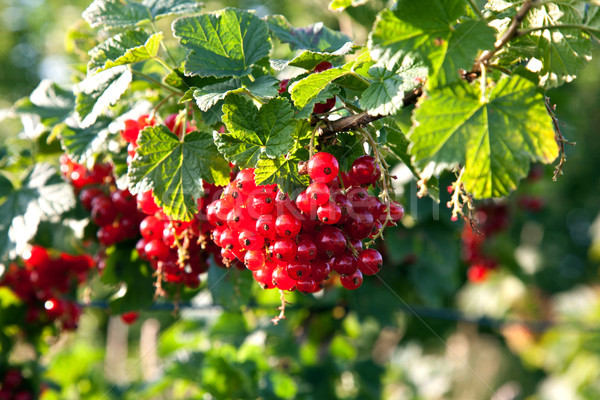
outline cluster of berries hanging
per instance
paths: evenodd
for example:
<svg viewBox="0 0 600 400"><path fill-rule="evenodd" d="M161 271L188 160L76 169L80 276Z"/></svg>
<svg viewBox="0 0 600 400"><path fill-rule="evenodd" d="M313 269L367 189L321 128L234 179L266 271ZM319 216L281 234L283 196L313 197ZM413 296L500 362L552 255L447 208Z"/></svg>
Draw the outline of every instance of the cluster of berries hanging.
<svg viewBox="0 0 600 400"><path fill-rule="evenodd" d="M475 230L468 224L464 224L462 235L462 247L461 256L464 262L468 264L467 277L471 282L478 283L486 280L490 271L494 270L497 266L497 261L490 256L486 255L484 248L485 241L492 236L504 230L508 227L510 217L509 216L507 204L486 204L478 207L474 215L478 223L477 230Z"/></svg>
<svg viewBox="0 0 600 400"><path fill-rule="evenodd" d="M12 366L4 371L0 370L0 400L34 400L34 396L33 387L34 383L23 375L23 371L19 368L15 366Z"/></svg>
<svg viewBox="0 0 600 400"><path fill-rule="evenodd" d="M382 173L372 156L363 156L354 161L349 172L340 174L338 160L329 153L322 152L316 154L308 161L307 172L313 182L293 200L285 193L278 190L276 185L255 185L254 169L242 169L224 190L220 199L214 201L207 207L207 218L214 227L212 234L213 241L220 247L223 259L226 264L242 261L253 274L255 280L264 288L276 288L290 291L296 289L303 293L313 293L320 290L333 271L340 275L341 284L347 289L356 289L362 284L363 274L372 275L378 272L382 265L382 256L374 249L364 249L362 240L377 236L385 225L392 225L402 218L404 211L401 205L392 202L389 207L367 192L367 188L377 182Z"/></svg>
<svg viewBox="0 0 600 400"><path fill-rule="evenodd" d="M138 227L138 232L141 236L136 245L136 249L140 257L149 262L161 280L170 283L181 283L191 288L197 288L200 284L200 274L207 271L208 265L208 257L212 254L216 261L217 265L221 265L219 249L208 240L211 226L206 221L206 205L219 188L203 181L204 196L198 199L198 213L195 218L190 221L181 221L171 220L155 202L152 191L137 194L137 208L143 215ZM121 137L129 143L128 151L131 158L136 156L137 141L141 130L147 126L152 126L157 123L146 115L134 120L125 120L125 127L121 132ZM183 134L182 129L183 124L177 121L177 114L170 114L165 120L165 124L170 131L176 134ZM194 130L194 126L187 126L186 133Z"/></svg>
<svg viewBox="0 0 600 400"><path fill-rule="evenodd" d="M74 288L86 281L88 273L94 266L94 260L88 255L75 256L66 253L62 253L54 257L42 246L32 246L29 250L25 251L22 258L25 268L20 267L16 264L11 264L0 282L0 286L7 286L26 304L27 308L25 319L28 324L58 322L63 329L70 330L76 329L81 311L80 306L70 300Z"/></svg>

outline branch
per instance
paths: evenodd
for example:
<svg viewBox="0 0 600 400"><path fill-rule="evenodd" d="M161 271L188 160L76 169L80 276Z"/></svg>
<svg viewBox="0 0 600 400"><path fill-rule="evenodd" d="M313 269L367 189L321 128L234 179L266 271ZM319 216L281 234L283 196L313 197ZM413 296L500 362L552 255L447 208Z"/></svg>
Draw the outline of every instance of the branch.
<svg viewBox="0 0 600 400"><path fill-rule="evenodd" d="M576 143L567 141L562 133L560 128L560 124L556 116L554 111L554 107L551 105L548 97L545 98L545 103L548 113L552 120L556 136L556 140L559 147L560 153L559 162L555 169L553 181L557 181L559 176L563 174L563 167L567 160L566 152L565 148L565 144L573 145Z"/></svg>
<svg viewBox="0 0 600 400"><path fill-rule="evenodd" d="M321 129L321 136L329 136L339 132L355 130L363 127L375 121L385 117L387 115L371 115L364 111L358 114L352 115L333 121L313 120L312 123L314 125L321 121L325 122ZM423 92L421 87L420 87L405 95L403 99L403 107L406 107L410 105L415 104Z"/></svg>
<svg viewBox="0 0 600 400"><path fill-rule="evenodd" d="M518 30L530 9L535 6L538 0L525 0L525 1L514 17L509 26L499 39L494 43L494 50L485 50L476 61L473 70L475 71L479 71L482 64L487 64L494 55L512 39L518 35Z"/></svg>

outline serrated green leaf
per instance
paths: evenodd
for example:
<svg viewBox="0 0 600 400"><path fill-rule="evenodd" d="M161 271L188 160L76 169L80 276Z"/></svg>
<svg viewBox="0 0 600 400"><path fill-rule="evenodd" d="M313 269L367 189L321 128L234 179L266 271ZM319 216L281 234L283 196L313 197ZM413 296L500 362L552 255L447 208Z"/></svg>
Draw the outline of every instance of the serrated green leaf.
<svg viewBox="0 0 600 400"><path fill-rule="evenodd" d="M283 156L275 159L262 158L258 160L255 172L255 182L259 185L277 184L280 189L286 193L292 194L296 194L307 187L310 182L308 175L298 175L298 162L307 160L309 152L299 151L288 157Z"/></svg>
<svg viewBox="0 0 600 400"><path fill-rule="evenodd" d="M205 111L205 112L212 107L219 101L225 99L228 93L241 88L241 81L238 79L231 79L231 80L224 82L206 86L195 90L194 89L193 96L200 110Z"/></svg>
<svg viewBox="0 0 600 400"><path fill-rule="evenodd" d="M105 29L128 28L133 27L142 23L159 19L171 15L183 14L199 12L204 4L195 1L183 0L143 0L141 3L129 0L94 0L90 5L83 13L83 18L89 23L92 28L100 27Z"/></svg>
<svg viewBox="0 0 600 400"><path fill-rule="evenodd" d="M266 75L258 78L254 81L247 80L249 81L244 80L244 87L250 92L254 95L263 98L270 98L278 96L279 85L279 81L274 77L270 75Z"/></svg>
<svg viewBox="0 0 600 400"><path fill-rule="evenodd" d="M81 163L91 158L94 154L98 154L103 150L107 150L107 139L109 134L108 125L112 122L110 119L101 117L91 126L87 128L72 127L65 124L59 128L59 134L62 147L72 160L76 162Z"/></svg>
<svg viewBox="0 0 600 400"><path fill-rule="evenodd" d="M512 57L512 59L529 59L528 69L537 73L540 77L540 84L546 88L552 88L571 81L576 78L578 73L591 60L593 47L588 33L578 29L551 29L534 31L511 42L507 54L503 57ZM582 4L575 5L567 3L563 4L546 3L530 10L523 23L523 29L534 27L549 26L568 24L581 24L583 20L583 13Z"/></svg>
<svg viewBox="0 0 600 400"><path fill-rule="evenodd" d="M153 189L157 204L162 207L166 214L178 220L190 220L197 211L196 199L203 194L202 185L204 181L221 185L229 183L229 167L227 162L219 155L210 135L196 131L189 133L181 140L164 126L147 127L141 132L138 142L137 155L129 166L128 176L132 193L138 193Z"/></svg>
<svg viewBox="0 0 600 400"><path fill-rule="evenodd" d="M319 52L325 52L332 53L338 51L343 48L352 48L352 43L351 39L342 33L334 31L326 27L321 23L314 24L303 28L294 28L283 15L269 15L264 17L272 33L281 41L289 44L292 50L297 49L309 50Z"/></svg>
<svg viewBox="0 0 600 400"><path fill-rule="evenodd" d="M305 107L310 101L315 99L331 82L343 76L351 73L348 69L340 68L333 68L322 72L312 74L294 84L290 91L291 97L296 107L301 108Z"/></svg>
<svg viewBox="0 0 600 400"><path fill-rule="evenodd" d="M3 192L0 198L0 264L22 252L30 239L35 236L38 226L41 221L59 216L70 209L75 205L75 199L72 188L56 174L55 169L48 164L38 162L29 172L23 180L20 188L13 187L7 192Z"/></svg>
<svg viewBox="0 0 600 400"><path fill-rule="evenodd" d="M285 98L276 98L271 100L259 109L251 101L240 95L228 95L223 106L223 120L229 133L214 133L214 140L218 149L226 159L236 164L241 168L254 167L261 155L272 158L280 156L288 152L294 143L292 135L297 125L291 105Z"/></svg>
<svg viewBox="0 0 600 400"><path fill-rule="evenodd" d="M147 60L156 56L163 37L162 32L151 34L143 30L135 29L137 30L128 30L108 39L97 46L89 52L91 59L88 65L88 74L93 74L117 66L135 63Z"/></svg>
<svg viewBox="0 0 600 400"><path fill-rule="evenodd" d="M435 0L430 3L427 13L421 12L418 4L410 0L400 0L395 11L385 10L378 16L375 27L369 38L369 47L372 58L378 61L401 63L405 57L417 57L425 61L430 69L429 73L430 79L428 84L432 87L449 84L460 79L458 72L459 68L470 69L479 51L493 47L495 38L494 30L483 21L465 19L457 26L456 21L466 13L465 9L466 3L461 0Z"/></svg>
<svg viewBox="0 0 600 400"><path fill-rule="evenodd" d="M527 173L531 161L550 163L557 157L558 151L551 119L547 114L543 96L531 82L519 76L503 79L487 93L482 103L478 85L470 85L462 82L441 90L432 92L432 97L422 102L415 112L415 125L409 135L411 142L410 153L414 156L415 165L423 171L422 175L426 177L449 167L464 166L463 180L466 190L478 198L500 197L508 194Z"/></svg>
<svg viewBox="0 0 600 400"><path fill-rule="evenodd" d="M126 66L119 66L93 75L80 82L77 88L77 96L75 109L80 120L80 128L86 128L92 125L100 115L106 111L112 105L114 105L128 88L132 80L132 73Z"/></svg>
<svg viewBox="0 0 600 400"><path fill-rule="evenodd" d="M64 89L55 83L49 80L43 80L33 91L28 98L22 99L15 104L14 110L17 115L34 115L39 117L41 123L48 127L51 127L63 121L72 114L75 103L75 97L72 91Z"/></svg>
<svg viewBox="0 0 600 400"><path fill-rule="evenodd" d="M268 32L267 24L252 13L236 9L227 9L214 13L209 13L193 17L184 17L175 21L173 25L173 32L183 46L190 50L185 63L185 74L194 74L202 76L233 76L238 77L250 74L252 65L269 55L271 48L271 42Z"/></svg>

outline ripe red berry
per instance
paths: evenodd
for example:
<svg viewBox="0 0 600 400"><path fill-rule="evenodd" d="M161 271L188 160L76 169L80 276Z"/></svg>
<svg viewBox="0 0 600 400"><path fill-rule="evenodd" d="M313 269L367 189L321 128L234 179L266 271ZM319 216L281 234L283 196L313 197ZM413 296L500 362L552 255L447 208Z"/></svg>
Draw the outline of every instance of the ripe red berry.
<svg viewBox="0 0 600 400"><path fill-rule="evenodd" d="M145 192L142 192L137 195L137 205L140 210L144 213L150 215L157 213L160 209L156 204L153 195L153 191L149 191Z"/></svg>
<svg viewBox="0 0 600 400"><path fill-rule="evenodd" d="M349 275L344 275L340 276L340 281L343 287L349 290L354 290L358 288L362 285L363 279L363 275L360 270L356 270L353 274Z"/></svg>
<svg viewBox="0 0 600 400"><path fill-rule="evenodd" d="M317 210L317 215L320 221L326 224L331 225L338 223L341 217L342 212L339 206L335 203L330 201L330 202L324 204L320 206Z"/></svg>
<svg viewBox="0 0 600 400"><path fill-rule="evenodd" d="M338 227L326 226L315 236L315 242L321 254L329 258L334 257L343 253L346 247L346 239L343 233Z"/></svg>
<svg viewBox="0 0 600 400"><path fill-rule="evenodd" d="M296 243L292 240L283 238L278 240L273 243L272 248L272 256L276 259L280 261L291 261L295 256L297 252L297 247Z"/></svg>
<svg viewBox="0 0 600 400"><path fill-rule="evenodd" d="M123 190L115 190L110 194L110 198L115 208L120 212L124 214L131 213L135 213L137 207L136 200L127 189Z"/></svg>
<svg viewBox="0 0 600 400"><path fill-rule="evenodd" d="M358 268L357 261L350 253L344 251L344 253L336 257L333 261L331 266L334 271L341 275L350 275L354 273Z"/></svg>
<svg viewBox="0 0 600 400"><path fill-rule="evenodd" d="M263 248L265 243L265 238L252 231L247 230L243 230L239 235L239 242L242 247L243 248L249 251L252 250L258 250Z"/></svg>
<svg viewBox="0 0 600 400"><path fill-rule="evenodd" d="M130 325L132 324L138 319L139 315L137 312L129 312L125 313L122 313L120 317L123 322L128 325Z"/></svg>
<svg viewBox="0 0 600 400"><path fill-rule="evenodd" d="M44 304L44 308L49 319L54 320L61 317L63 315L65 308L63 303L60 299L52 298L47 300Z"/></svg>
<svg viewBox="0 0 600 400"><path fill-rule="evenodd" d="M306 190L307 195L312 205L317 206L324 204L329 200L330 196L330 191L328 186L324 183L316 182L312 182Z"/></svg>
<svg viewBox="0 0 600 400"><path fill-rule="evenodd" d="M272 275L272 282L278 289L290 291L293 290L297 282L288 275L284 266L279 266L273 270Z"/></svg>
<svg viewBox="0 0 600 400"><path fill-rule="evenodd" d="M244 263L250 271L256 271L260 269L264 266L266 258L263 250L250 250L245 253L244 259Z"/></svg>
<svg viewBox="0 0 600 400"><path fill-rule="evenodd" d="M47 250L43 246L33 245L30 249L26 250L22 256L25 266L29 269L41 269L47 266L50 261L50 257Z"/></svg>
<svg viewBox="0 0 600 400"><path fill-rule="evenodd" d="M314 154L308 162L308 173L311 179L316 182L329 183L337 177L339 170L339 164L337 159L332 154L324 152Z"/></svg>
<svg viewBox="0 0 600 400"><path fill-rule="evenodd" d="M318 73L332 68L334 66L328 61L322 61L313 68L312 72L314 73Z"/></svg>
<svg viewBox="0 0 600 400"><path fill-rule="evenodd" d="M138 138L141 128L137 121L129 119L124 122L125 126L123 130L122 129L120 133L122 138L126 141L130 143L136 142Z"/></svg>
<svg viewBox="0 0 600 400"><path fill-rule="evenodd" d="M482 282L486 280L488 276L489 270L484 264L473 264L468 268L467 275L469 281L474 283L478 283Z"/></svg>
<svg viewBox="0 0 600 400"><path fill-rule="evenodd" d="M314 261L310 264L311 270L311 274L312 278L317 282L323 281L328 278L331 269L329 264L323 261Z"/></svg>
<svg viewBox="0 0 600 400"><path fill-rule="evenodd" d="M313 210L312 203L306 191L302 191L297 197L295 203L299 210L304 213L310 215ZM316 208L314 211L316 212Z"/></svg>
<svg viewBox="0 0 600 400"><path fill-rule="evenodd" d="M240 171L235 178L234 183L237 189L239 189L242 194L248 195L254 191L257 187L255 181L254 168L248 168Z"/></svg>
<svg viewBox="0 0 600 400"><path fill-rule="evenodd" d="M105 246L110 246L124 239L123 233L119 227L114 225L106 225L100 227L97 232L97 238L100 243Z"/></svg>
<svg viewBox="0 0 600 400"><path fill-rule="evenodd" d="M292 279L297 280L307 280L311 278L311 268L310 264L302 262L294 261L287 265L286 269L288 274Z"/></svg>
<svg viewBox="0 0 600 400"><path fill-rule="evenodd" d="M289 238L293 238L297 236L301 229L303 225L293 215L286 213L277 217L275 226L277 234L282 237Z"/></svg>
<svg viewBox="0 0 600 400"><path fill-rule="evenodd" d="M310 279L308 280L300 280L296 282L296 288L302 293L307 294L316 292L320 288L314 280Z"/></svg>
<svg viewBox="0 0 600 400"><path fill-rule="evenodd" d="M375 159L367 154L356 159L352 164L350 172L353 180L360 185L368 185L373 184L380 178L381 174L381 170Z"/></svg>
<svg viewBox="0 0 600 400"><path fill-rule="evenodd" d="M318 250L316 244L312 240L308 239L303 239L298 242L297 249L297 253L296 255L299 261L304 261L306 262L314 260L317 256Z"/></svg>
<svg viewBox="0 0 600 400"><path fill-rule="evenodd" d="M358 269L365 275L373 275L377 273L381 268L383 264L383 260L381 254L377 250L373 249L366 249L361 251L358 255L357 261L358 265Z"/></svg>
<svg viewBox="0 0 600 400"><path fill-rule="evenodd" d="M251 195L247 201L248 210L250 214L253 218L257 218L258 216L271 213L275 207L275 201L271 195L262 193Z"/></svg>
<svg viewBox="0 0 600 400"><path fill-rule="evenodd" d="M12 368L7 370L4 376L2 383L2 387L8 390L13 390L21 386L24 380L23 376L20 370Z"/></svg>
<svg viewBox="0 0 600 400"><path fill-rule="evenodd" d="M261 215L256 221L255 228L257 233L260 235L270 239L274 239L277 236L275 216L268 214L266 215Z"/></svg>
<svg viewBox="0 0 600 400"><path fill-rule="evenodd" d="M117 210L109 199L102 198L98 201L93 201L92 209L91 213L91 217L95 224L99 226L104 226L112 224L115 220L118 214Z"/></svg>
<svg viewBox="0 0 600 400"><path fill-rule="evenodd" d="M96 198L105 194L100 188L94 187L87 187L81 190L79 195L79 199L81 202L83 207L88 210L91 210L92 206L92 201Z"/></svg>
<svg viewBox="0 0 600 400"><path fill-rule="evenodd" d="M253 272L253 277L259 284L263 289L271 289L276 287L273 283L273 271L276 265L266 263L262 268L258 270Z"/></svg>
<svg viewBox="0 0 600 400"><path fill-rule="evenodd" d="M170 249L161 241L163 240L154 239L147 242L144 248L144 250L148 258L153 261L163 261L167 260L170 254Z"/></svg>
<svg viewBox="0 0 600 400"><path fill-rule="evenodd" d="M143 237L149 240L156 239L162 239L165 227L165 223L160 219L152 215L149 215L143 219L139 226L140 232Z"/></svg>

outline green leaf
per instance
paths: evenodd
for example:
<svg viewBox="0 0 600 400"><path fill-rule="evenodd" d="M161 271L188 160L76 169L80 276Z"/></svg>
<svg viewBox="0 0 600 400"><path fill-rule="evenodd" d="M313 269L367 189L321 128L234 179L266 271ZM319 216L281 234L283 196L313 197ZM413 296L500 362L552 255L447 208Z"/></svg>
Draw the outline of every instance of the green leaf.
<svg viewBox="0 0 600 400"><path fill-rule="evenodd" d="M245 78L243 83L245 88L254 95L263 98L270 98L278 96L279 85L279 81L274 77L270 75L266 75L258 78L254 81L246 81Z"/></svg>
<svg viewBox="0 0 600 400"><path fill-rule="evenodd" d="M219 101L224 99L230 91L231 92L241 88L241 81L238 79L231 79L231 80L224 82L206 86L202 88L196 89L193 92L193 96L200 110L205 111L205 112L212 107Z"/></svg>
<svg viewBox="0 0 600 400"><path fill-rule="evenodd" d="M334 68L321 72L312 74L294 84L290 91L293 102L299 108L305 107L310 101L315 99L319 94L322 91L334 80L351 73L350 69L340 68Z"/></svg>
<svg viewBox="0 0 600 400"><path fill-rule="evenodd" d="M137 30L128 30L108 39L97 46L89 52L91 60L88 64L88 74L92 75L96 73L116 66L140 62L155 57L158 51L160 43L163 38L162 32L151 34L143 30L135 29Z"/></svg>
<svg viewBox="0 0 600 400"><path fill-rule="evenodd" d="M280 189L286 193L294 194L308 187L309 181L308 175L298 175L298 162L308 160L309 154L305 147L309 144L312 128L308 120L302 120L296 126L296 128L292 135L293 143L293 147L288 154L282 155L274 159L268 158L260 158L256 166L255 175L255 180L258 185L277 184Z"/></svg>
<svg viewBox="0 0 600 400"><path fill-rule="evenodd" d="M269 374L269 376L272 383L274 393L278 398L285 399L294 399L298 391L297 385L293 378L289 375L278 371L274 371Z"/></svg>
<svg viewBox="0 0 600 400"><path fill-rule="evenodd" d="M552 29L535 31L511 42L506 56L513 59L529 59L528 68L540 76L540 84L546 88L552 88L575 79L580 70L585 67L592 57L592 41L587 33L579 29ZM523 29L532 27L549 26L564 24L581 24L583 20L583 15L581 11L570 4L560 4L548 3L532 8L523 23Z"/></svg>
<svg viewBox="0 0 600 400"><path fill-rule="evenodd" d="M183 0L145 0L140 3L129 0L94 0L90 5L83 13L83 18L89 23L92 28L100 27L105 29L126 28L130 28L145 22L152 21L171 15L184 14L198 12L202 9L202 4L195 1Z"/></svg>
<svg viewBox="0 0 600 400"><path fill-rule="evenodd" d="M293 28L283 15L267 15L265 19L272 33L281 41L289 44L292 50L299 49L309 50L317 52L325 52L332 53L345 48L341 51L348 51L347 49L352 47L352 42L350 38L343 34L332 30L324 26L322 22L302 28Z"/></svg>
<svg viewBox="0 0 600 400"><path fill-rule="evenodd" d="M49 80L43 80L33 91L29 97L18 101L15 105L14 110L17 115L33 115L40 118L40 122L49 127L53 126L64 121L73 111L75 103L75 97L72 91L64 89L59 86L55 83Z"/></svg>
<svg viewBox="0 0 600 400"><path fill-rule="evenodd" d="M16 254L20 254L24 249L28 241L35 236L39 223L44 220L59 216L70 209L75 205L75 199L72 188L56 174L55 169L47 163L37 163L29 172L23 180L21 186L2 193L0 200L0 263L10 258L14 258Z"/></svg>
<svg viewBox="0 0 600 400"><path fill-rule="evenodd" d="M101 117L91 126L87 128L72 127L65 124L61 127L59 133L61 140L61 146L73 161L80 163L90 159L94 154L98 154L103 150L107 150L107 139L109 135L108 126L112 121L110 119Z"/></svg>
<svg viewBox="0 0 600 400"><path fill-rule="evenodd" d="M354 7L362 5L366 3L371 0L332 0L329 5L329 9L333 11L341 11L349 7Z"/></svg>
<svg viewBox="0 0 600 400"><path fill-rule="evenodd" d="M229 133L214 133L214 140L218 149L226 159L236 164L241 168L254 167L261 155L271 158L275 158L289 152L294 142L292 137L297 125L291 104L285 98L276 98L271 100L259 109L251 101L240 95L228 95L223 106L223 120Z"/></svg>
<svg viewBox="0 0 600 400"><path fill-rule="evenodd" d="M86 128L92 125L100 115L106 111L110 106L115 104L128 88L132 80L132 73L126 66L119 66L96 74L88 77L80 83L77 88L77 96L75 109L80 120L80 128Z"/></svg>
<svg viewBox="0 0 600 400"><path fill-rule="evenodd" d="M177 220L190 220L197 211L196 199L203 194L203 181L223 186L229 182L229 167L227 162L220 157L210 135L196 131L189 133L181 140L164 126L147 127L142 131L138 140L137 156L130 164L128 173L131 193L138 193L153 189L157 204L163 208L166 214Z"/></svg>
<svg viewBox="0 0 600 400"><path fill-rule="evenodd" d="M531 161L550 163L557 157L558 151L551 119L547 114L543 96L533 83L518 75L502 80L481 99L478 85L469 85L463 82L431 93L432 97L422 102L415 112L415 125L409 135L411 142L410 152L414 157L415 165L423 171L423 176L427 177L448 167L459 165L465 168L463 179L466 190L478 198L500 197L508 194L527 173Z"/></svg>
<svg viewBox="0 0 600 400"><path fill-rule="evenodd" d="M461 0L433 0L426 13L422 11L418 3L410 0L400 0L395 11L385 10L378 16L375 27L369 38L368 45L373 59L380 61L401 63L405 57L418 57L425 61L430 69L430 86L446 85L460 79L458 72L459 68L470 69L479 51L493 47L495 39L494 30L483 21L466 19L456 26L457 19L465 14L466 3Z"/></svg>
<svg viewBox="0 0 600 400"><path fill-rule="evenodd" d="M185 63L185 71L188 75L193 74L204 76L234 76L238 77L250 74L252 65L269 55L271 48L271 43L266 23L252 13L236 9L226 9L219 12L204 14L200 16L180 18L173 23L173 32L183 46L190 50Z"/></svg>

